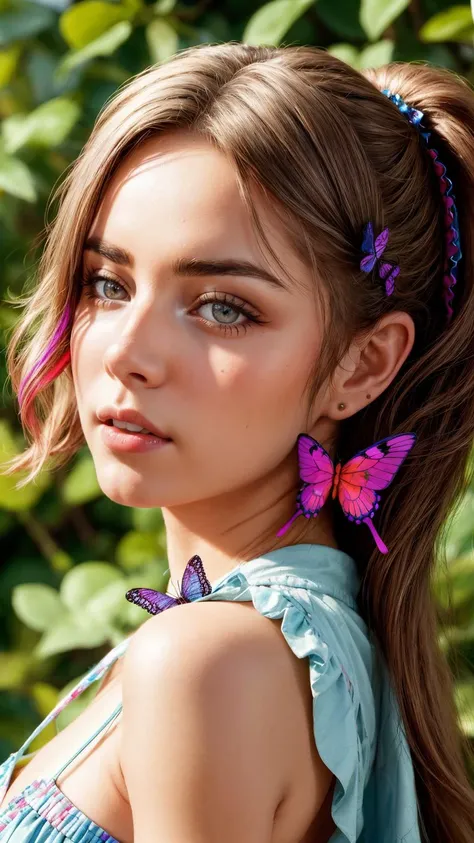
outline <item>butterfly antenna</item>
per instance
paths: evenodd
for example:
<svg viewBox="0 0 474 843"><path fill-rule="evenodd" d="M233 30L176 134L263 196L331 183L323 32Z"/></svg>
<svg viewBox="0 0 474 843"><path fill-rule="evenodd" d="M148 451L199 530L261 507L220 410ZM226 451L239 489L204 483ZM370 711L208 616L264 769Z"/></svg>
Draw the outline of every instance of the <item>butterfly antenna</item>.
<svg viewBox="0 0 474 843"><path fill-rule="evenodd" d="M175 581L170 577L172 584L175 589L176 596L180 594L180 591L178 587L177 583L173 582Z"/></svg>
<svg viewBox="0 0 474 843"><path fill-rule="evenodd" d="M371 518L368 518L363 521L369 528L371 532L379 550L384 554L389 553L388 549L377 532Z"/></svg>
<svg viewBox="0 0 474 843"><path fill-rule="evenodd" d="M291 525L302 512L301 510L297 510L291 518L276 534L277 537L281 536L288 530Z"/></svg>

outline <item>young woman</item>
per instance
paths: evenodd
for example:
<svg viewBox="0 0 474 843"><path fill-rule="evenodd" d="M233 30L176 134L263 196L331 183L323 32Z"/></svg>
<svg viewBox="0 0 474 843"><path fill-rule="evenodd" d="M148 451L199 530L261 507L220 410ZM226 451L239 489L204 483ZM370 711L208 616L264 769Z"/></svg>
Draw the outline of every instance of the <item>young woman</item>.
<svg viewBox="0 0 474 843"><path fill-rule="evenodd" d="M447 515L463 488L474 431L474 292L473 287L474 95L465 83L440 69L399 64L362 75L324 52L310 47L260 48L230 43L191 48L131 79L103 109L88 141L62 185L60 208L43 253L38 282L10 350L11 373L31 445L14 466L35 475L49 457L65 462L86 440L104 493L124 506L163 507L171 581L182 580L181 590L162 595L137 588L127 595L154 615L86 675L73 694L105 676L99 692L82 714L22 766L29 741L1 767L0 841L14 843L113 840L123 843L421 843L473 843L474 795L464 765L450 673L437 645L436 612L429 589L436 541ZM56 717L66 698L34 734Z"/></svg>

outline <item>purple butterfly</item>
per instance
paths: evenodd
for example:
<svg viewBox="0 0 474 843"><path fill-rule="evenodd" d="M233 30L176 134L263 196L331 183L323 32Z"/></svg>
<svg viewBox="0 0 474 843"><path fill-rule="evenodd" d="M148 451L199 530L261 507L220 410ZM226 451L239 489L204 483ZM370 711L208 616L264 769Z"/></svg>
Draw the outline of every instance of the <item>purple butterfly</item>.
<svg viewBox="0 0 474 843"><path fill-rule="evenodd" d="M188 603L200 597L210 594L213 589L205 573L201 558L196 554L189 560L184 571L182 582L182 586L179 590L180 596L176 598L170 595L148 588L133 588L126 593L126 599L138 605L153 615L157 614L173 606L184 603Z"/></svg>
<svg viewBox="0 0 474 843"><path fill-rule="evenodd" d="M385 281L385 290L387 295L393 294L395 280L400 272L400 267L387 262L379 261L387 245L389 237L389 228L385 228L374 240L374 235L372 223L368 222L364 228L362 246L362 250L367 256L362 259L360 263L360 269L367 273L371 272L375 265L377 265L379 275L381 279Z"/></svg>

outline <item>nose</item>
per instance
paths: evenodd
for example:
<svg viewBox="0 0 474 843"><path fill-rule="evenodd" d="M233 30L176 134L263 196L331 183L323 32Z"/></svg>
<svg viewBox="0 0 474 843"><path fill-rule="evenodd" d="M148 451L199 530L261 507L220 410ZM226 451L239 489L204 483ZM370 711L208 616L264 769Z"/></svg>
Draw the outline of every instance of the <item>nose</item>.
<svg viewBox="0 0 474 843"><path fill-rule="evenodd" d="M156 388L163 382L165 375L165 362L162 354L158 348L158 337L163 338L161 327L158 326L156 309L151 302L137 306L129 305L124 311L123 321L117 326L117 334L105 350L103 361L105 369L111 377L120 381L129 389L140 384L147 388Z"/></svg>

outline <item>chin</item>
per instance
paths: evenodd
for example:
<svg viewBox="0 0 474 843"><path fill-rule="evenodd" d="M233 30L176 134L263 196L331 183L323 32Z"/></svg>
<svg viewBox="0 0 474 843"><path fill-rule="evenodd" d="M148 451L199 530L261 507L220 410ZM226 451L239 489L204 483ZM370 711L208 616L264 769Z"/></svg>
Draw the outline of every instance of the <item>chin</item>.
<svg viewBox="0 0 474 843"><path fill-rule="evenodd" d="M138 508L150 508L165 505L146 472L141 474L129 466L121 464L110 464L106 466L96 465L97 479L102 492L111 500L121 505Z"/></svg>

